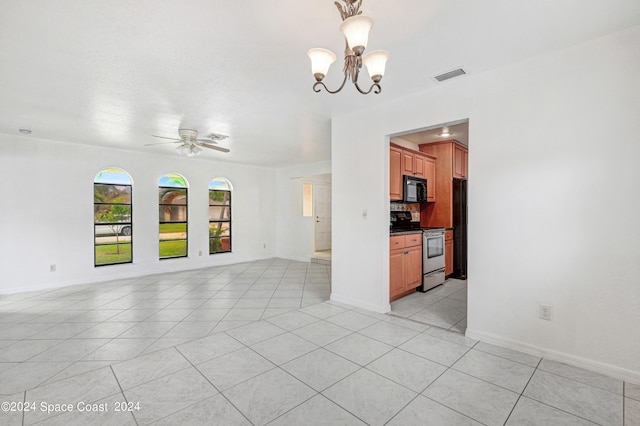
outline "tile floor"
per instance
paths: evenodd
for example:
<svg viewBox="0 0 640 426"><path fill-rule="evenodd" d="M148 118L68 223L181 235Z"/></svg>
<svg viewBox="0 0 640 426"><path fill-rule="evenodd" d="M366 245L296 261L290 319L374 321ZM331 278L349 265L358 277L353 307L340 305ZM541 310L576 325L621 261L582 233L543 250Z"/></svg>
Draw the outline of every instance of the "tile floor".
<svg viewBox="0 0 640 426"><path fill-rule="evenodd" d="M330 248L329 250L325 250L315 251L312 256L311 259L311 263L317 263L327 265L331 265L331 257L332 253Z"/></svg>
<svg viewBox="0 0 640 426"><path fill-rule="evenodd" d="M624 425L640 425L640 387L576 368L472 340L460 334L397 317L373 313L326 300L330 288L328 266L276 259L46 291L0 297L0 425L145 425L363 425ZM28 410L15 411L26 403Z"/></svg>
<svg viewBox="0 0 640 426"><path fill-rule="evenodd" d="M450 279L443 284L424 293L418 291L396 301L391 304L391 314L464 334L467 326L467 285L466 280Z"/></svg>

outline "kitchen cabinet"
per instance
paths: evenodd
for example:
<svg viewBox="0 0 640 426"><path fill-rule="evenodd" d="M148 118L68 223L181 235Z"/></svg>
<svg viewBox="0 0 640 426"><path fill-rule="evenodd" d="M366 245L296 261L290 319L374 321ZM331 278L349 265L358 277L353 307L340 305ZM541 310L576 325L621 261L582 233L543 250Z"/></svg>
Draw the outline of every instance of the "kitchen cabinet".
<svg viewBox="0 0 640 426"><path fill-rule="evenodd" d="M416 287L420 286L422 282L422 233L397 236L390 236L390 287L389 292L391 302L415 291Z"/></svg>
<svg viewBox="0 0 640 426"><path fill-rule="evenodd" d="M454 253L454 249L453 230L446 230L445 233L445 276L448 276L452 274L454 269L454 264L453 259Z"/></svg>
<svg viewBox="0 0 640 426"><path fill-rule="evenodd" d="M467 148L457 144L453 144L453 178L467 179L468 167L467 163L468 159L468 152Z"/></svg>
<svg viewBox="0 0 640 426"><path fill-rule="evenodd" d="M403 196L403 175L420 177L427 180L427 202L435 202L436 198L436 157L391 144L390 149L390 201L397 201L402 200Z"/></svg>
<svg viewBox="0 0 640 426"><path fill-rule="evenodd" d="M404 149L402 151L402 175L406 175L413 176L415 175L415 153Z"/></svg>
<svg viewBox="0 0 640 426"><path fill-rule="evenodd" d="M454 140L420 144L420 151L435 158L435 192L438 196L437 201L421 206L421 226L426 227L432 227L453 228L453 178L464 179L468 179L468 151L467 147Z"/></svg>
<svg viewBox="0 0 640 426"><path fill-rule="evenodd" d="M436 184L436 158L424 156L424 178L427 179L427 202L435 202L436 200L437 185Z"/></svg>
<svg viewBox="0 0 640 426"><path fill-rule="evenodd" d="M403 182L401 169L402 155L402 150L391 145L390 152L390 200L394 201L398 201L403 199Z"/></svg>

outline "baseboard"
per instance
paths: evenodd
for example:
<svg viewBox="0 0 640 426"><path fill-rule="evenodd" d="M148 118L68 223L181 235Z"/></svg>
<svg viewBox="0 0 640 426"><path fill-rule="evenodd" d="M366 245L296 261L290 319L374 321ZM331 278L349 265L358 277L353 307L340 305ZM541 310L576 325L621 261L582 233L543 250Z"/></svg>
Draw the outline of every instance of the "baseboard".
<svg viewBox="0 0 640 426"><path fill-rule="evenodd" d="M330 298L330 300L345 304L378 313L383 314L390 311L390 305L384 306L366 303L358 300L336 294L332 292Z"/></svg>
<svg viewBox="0 0 640 426"><path fill-rule="evenodd" d="M247 258L230 257L223 263L217 263L213 264L206 262L180 264L181 258L164 260L157 264L140 265L135 262L121 265L114 265L119 270L106 275L94 276L93 274L40 284L8 288L0 288L0 295L49 290L53 290L65 287L80 285L97 284L112 281L126 279L135 279L146 276L166 273L179 272L183 272L221 266L225 266L247 262L252 262L279 258L275 256L258 256Z"/></svg>
<svg viewBox="0 0 640 426"><path fill-rule="evenodd" d="M467 328L465 335L470 338L532 355L578 367L622 380L635 383L640 384L640 372L627 369L562 352L548 348L541 347L515 340L505 338L494 334Z"/></svg>

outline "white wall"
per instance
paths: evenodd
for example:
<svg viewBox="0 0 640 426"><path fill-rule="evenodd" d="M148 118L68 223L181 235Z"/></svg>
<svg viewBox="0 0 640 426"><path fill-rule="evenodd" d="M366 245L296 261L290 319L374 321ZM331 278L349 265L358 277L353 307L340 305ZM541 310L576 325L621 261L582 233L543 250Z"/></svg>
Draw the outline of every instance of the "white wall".
<svg viewBox="0 0 640 426"><path fill-rule="evenodd" d="M342 238L334 239L332 267L332 299L379 311L388 311L388 135L454 120L470 118L469 171L469 275L468 336L579 365L620 377L640 381L640 191L640 119L640 26L635 28L491 72L454 80L433 91L332 119L333 229ZM551 323L537 318L539 302L554 306Z"/></svg>
<svg viewBox="0 0 640 426"><path fill-rule="evenodd" d="M278 257L308 262L313 252L313 240L314 226L313 217L302 217L301 199L302 191L301 182L304 177L331 173L331 161L314 163L279 169L276 172L277 199L278 213L276 220L277 226L277 247L276 251Z"/></svg>
<svg viewBox="0 0 640 426"><path fill-rule="evenodd" d="M3 175L2 204L0 215L0 260L1 266L0 293L22 291L170 271L189 269L273 257L275 253L275 220L276 214L275 171L271 169L175 156L155 155L151 153L133 152L37 139L33 137L0 135L0 169ZM93 248L93 179L98 171L109 166L121 167L133 177L133 264L94 267ZM158 256L158 179L167 172L176 172L185 176L189 183L189 257L159 261ZM232 213L233 253L208 255L208 182L215 177L226 177L233 185ZM57 272L49 272L50 264L56 264Z"/></svg>

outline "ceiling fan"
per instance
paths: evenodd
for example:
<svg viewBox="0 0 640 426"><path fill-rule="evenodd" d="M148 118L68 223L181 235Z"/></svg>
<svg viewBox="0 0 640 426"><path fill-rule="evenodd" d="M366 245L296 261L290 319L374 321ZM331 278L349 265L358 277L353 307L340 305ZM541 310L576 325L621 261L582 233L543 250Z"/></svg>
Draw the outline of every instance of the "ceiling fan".
<svg viewBox="0 0 640 426"><path fill-rule="evenodd" d="M228 138L228 136L219 134L212 133L202 138L198 138L198 133L196 130L188 129L178 129L179 138L173 138L155 135L151 136L158 138L171 140L171 142L163 142L147 144L143 146L148 146L173 143L180 144L176 149L177 149L180 155L185 155L188 157L195 157L203 150L200 148L207 148L227 153L229 149L214 145L220 141Z"/></svg>

